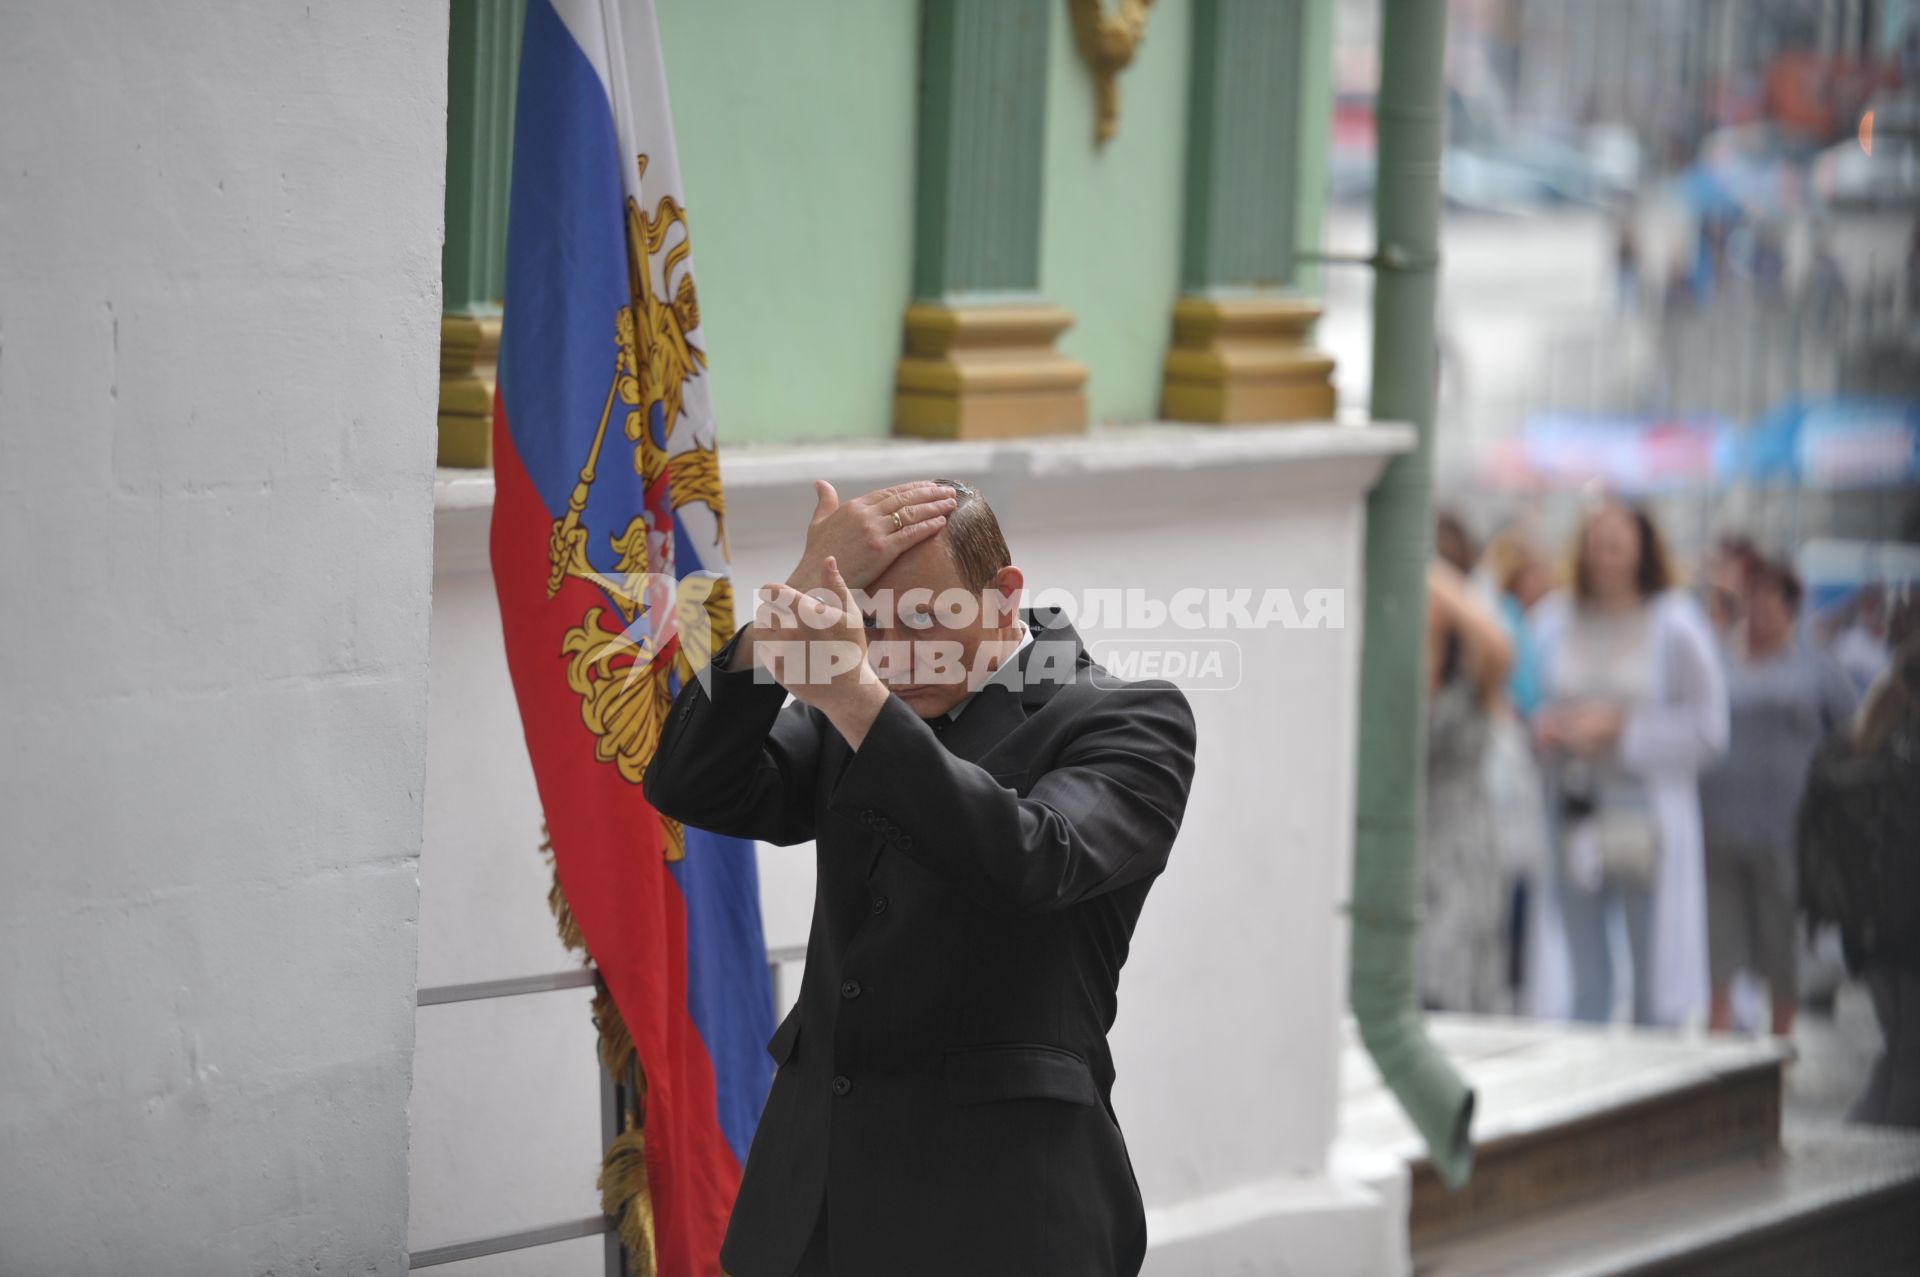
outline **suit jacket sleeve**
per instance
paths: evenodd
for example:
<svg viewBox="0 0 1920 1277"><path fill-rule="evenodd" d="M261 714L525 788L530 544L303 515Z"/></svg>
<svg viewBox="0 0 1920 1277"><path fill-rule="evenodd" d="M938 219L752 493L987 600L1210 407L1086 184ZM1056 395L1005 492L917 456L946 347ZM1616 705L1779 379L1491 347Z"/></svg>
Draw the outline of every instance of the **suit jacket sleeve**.
<svg viewBox="0 0 1920 1277"><path fill-rule="evenodd" d="M642 783L647 802L663 814L711 832L786 845L814 838L814 777L821 738L819 717L799 703L783 709L787 693L779 684L757 680L754 668L729 670L738 635L715 654L705 678L688 680L675 699Z"/></svg>
<svg viewBox="0 0 1920 1277"><path fill-rule="evenodd" d="M1194 768L1196 733L1190 708L1181 692L1167 684L1146 684L1104 694L1094 702L1053 766L1037 779L1024 798L977 765L950 755L922 720L897 698L889 699L834 788L829 804L836 812L886 831L891 845L999 914L1021 916L1059 909L1152 877L1163 869L1182 818Z"/></svg>

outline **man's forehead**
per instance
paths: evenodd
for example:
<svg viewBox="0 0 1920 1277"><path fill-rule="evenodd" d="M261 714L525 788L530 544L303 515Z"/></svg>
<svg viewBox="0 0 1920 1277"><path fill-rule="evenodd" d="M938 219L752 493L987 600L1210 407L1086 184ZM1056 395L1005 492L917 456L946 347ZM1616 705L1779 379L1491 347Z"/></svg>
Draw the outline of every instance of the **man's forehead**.
<svg viewBox="0 0 1920 1277"><path fill-rule="evenodd" d="M937 535L917 544L901 554L874 582L871 589L875 591L890 591L896 594L915 588L929 589L937 591L962 584L957 568L943 541L943 535Z"/></svg>

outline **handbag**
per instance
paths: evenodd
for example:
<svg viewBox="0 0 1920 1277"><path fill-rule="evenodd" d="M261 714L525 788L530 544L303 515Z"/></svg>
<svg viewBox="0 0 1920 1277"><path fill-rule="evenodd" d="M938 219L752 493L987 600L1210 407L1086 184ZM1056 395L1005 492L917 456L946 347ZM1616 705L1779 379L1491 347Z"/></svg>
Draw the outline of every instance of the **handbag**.
<svg viewBox="0 0 1920 1277"><path fill-rule="evenodd" d="M1600 866L1603 880L1642 890L1651 889L1657 877L1661 850L1659 831L1648 792L1644 784L1636 780L1616 786L1604 786L1597 816Z"/></svg>
<svg viewBox="0 0 1920 1277"><path fill-rule="evenodd" d="M1562 774L1563 809L1568 831L1563 843L1567 874L1572 883L1591 891L1609 884L1639 890L1651 889L1658 875L1661 851L1660 833L1647 786L1635 776L1615 774L1600 775L1582 760L1569 760Z"/></svg>

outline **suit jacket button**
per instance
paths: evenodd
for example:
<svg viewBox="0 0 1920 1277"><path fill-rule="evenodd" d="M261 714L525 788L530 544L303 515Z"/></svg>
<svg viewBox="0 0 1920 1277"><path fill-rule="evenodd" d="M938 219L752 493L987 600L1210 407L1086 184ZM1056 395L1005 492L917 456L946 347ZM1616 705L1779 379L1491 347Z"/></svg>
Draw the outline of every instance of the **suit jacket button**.
<svg viewBox="0 0 1920 1277"><path fill-rule="evenodd" d="M874 826L876 819L876 813L871 809L863 809L859 816L861 822L869 826Z"/></svg>
<svg viewBox="0 0 1920 1277"><path fill-rule="evenodd" d="M896 840L896 844L902 851L911 851L914 840L910 834L901 833Z"/></svg>
<svg viewBox="0 0 1920 1277"><path fill-rule="evenodd" d="M872 912L877 915L885 913L889 906L888 898L884 896L875 896L872 901Z"/></svg>
<svg viewBox="0 0 1920 1277"><path fill-rule="evenodd" d="M857 980L847 979L841 986L840 991L843 998L850 1000L859 997L863 988Z"/></svg>
<svg viewBox="0 0 1920 1277"><path fill-rule="evenodd" d="M845 1096L850 1092L852 1085L850 1079L843 1075L833 1077L831 1085L833 1094L837 1096Z"/></svg>

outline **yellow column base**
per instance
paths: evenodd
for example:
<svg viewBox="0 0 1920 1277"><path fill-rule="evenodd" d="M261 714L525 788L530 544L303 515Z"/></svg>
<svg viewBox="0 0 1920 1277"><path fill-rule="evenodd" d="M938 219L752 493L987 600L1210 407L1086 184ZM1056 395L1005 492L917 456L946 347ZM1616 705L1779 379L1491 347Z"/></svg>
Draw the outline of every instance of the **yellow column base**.
<svg viewBox="0 0 1920 1277"><path fill-rule="evenodd" d="M1222 424L1331 419L1334 413L1333 358L1307 345L1304 335L1321 311L1314 302L1298 298L1264 297L1230 298L1184 297L1175 303L1173 341L1164 363L1162 413L1166 420Z"/></svg>
<svg viewBox="0 0 1920 1277"><path fill-rule="evenodd" d="M905 318L905 353L897 365L894 422L895 434L942 439L982 439L1080 432L1087 426L1086 369L1053 349L1052 341L1072 323L1072 314L1047 304L959 306L918 302L908 308Z"/></svg>
<svg viewBox="0 0 1920 1277"><path fill-rule="evenodd" d="M449 314L442 319L441 378L439 398L437 464L450 467L483 468L491 466L491 423L501 322L498 317Z"/></svg>

